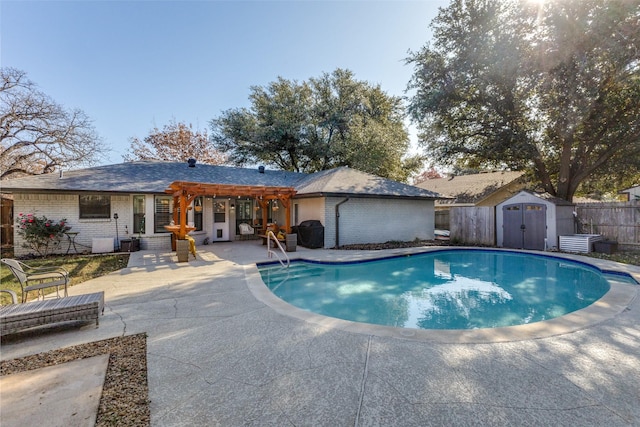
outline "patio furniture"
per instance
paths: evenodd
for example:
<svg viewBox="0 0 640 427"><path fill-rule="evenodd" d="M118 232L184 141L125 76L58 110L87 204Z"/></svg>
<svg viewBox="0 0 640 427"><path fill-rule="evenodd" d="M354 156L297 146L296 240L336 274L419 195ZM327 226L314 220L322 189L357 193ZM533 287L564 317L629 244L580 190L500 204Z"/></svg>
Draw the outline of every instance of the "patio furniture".
<svg viewBox="0 0 640 427"><path fill-rule="evenodd" d="M96 328L99 324L99 316L104 310L104 291L100 292L60 298L9 305L0 307L0 336L16 332L32 327L68 321L96 321Z"/></svg>
<svg viewBox="0 0 640 427"><path fill-rule="evenodd" d="M18 302L17 294L14 291L10 290L0 289L0 293L4 292L5 293L9 294L9 295L11 298L11 304L17 304Z"/></svg>
<svg viewBox="0 0 640 427"><path fill-rule="evenodd" d="M44 290L48 288L55 288L56 292L56 297L60 299L60 287L64 288L64 296L68 296L67 289L69 278L68 272L63 267L31 267L26 264L14 259L6 258L2 258L0 262L7 265L20 284L22 289L22 303L26 302L28 293L33 290L37 291L37 298L39 299L41 294L44 301L45 297Z"/></svg>
<svg viewBox="0 0 640 427"><path fill-rule="evenodd" d="M269 234L262 234L258 235L262 240L262 245L267 245L268 235ZM282 243L285 243L285 239L283 238L278 238L276 235L277 240Z"/></svg>
<svg viewBox="0 0 640 427"><path fill-rule="evenodd" d="M68 240L68 246L67 250L65 254L69 254L69 252L72 245L76 254L79 253L77 249L75 240L79 232L72 232L68 231L64 233L66 236Z"/></svg>
<svg viewBox="0 0 640 427"><path fill-rule="evenodd" d="M240 223L238 226L241 238L247 238L244 236L253 236L255 233L255 229L248 224L246 223Z"/></svg>

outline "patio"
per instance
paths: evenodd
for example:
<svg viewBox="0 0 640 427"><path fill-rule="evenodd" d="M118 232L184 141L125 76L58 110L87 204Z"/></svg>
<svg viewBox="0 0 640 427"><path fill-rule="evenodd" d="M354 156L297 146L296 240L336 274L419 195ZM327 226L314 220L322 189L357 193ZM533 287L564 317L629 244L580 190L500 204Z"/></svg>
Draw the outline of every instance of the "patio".
<svg viewBox="0 0 640 427"><path fill-rule="evenodd" d="M30 334L2 345L2 360L116 336L147 332L149 392L152 426L206 425L249 425L272 426L290 425L355 426L388 425L411 426L442 425L594 425L624 426L640 424L640 302L637 296L640 287L631 285L625 290L629 307L608 307L618 313L573 331L540 338L509 338L500 343L485 339L465 344L424 334L418 337L386 336L374 330L350 330L336 323L287 314L285 307L265 303L257 291L255 262L267 260L265 248L255 241L198 246L198 260L177 264L173 253L133 252L127 269L69 288L70 295L104 291L106 308L98 329L91 325L45 334ZM360 259L419 250L365 251L311 250L299 247L292 257L320 259ZM627 266L628 270L640 275L640 267Z"/></svg>

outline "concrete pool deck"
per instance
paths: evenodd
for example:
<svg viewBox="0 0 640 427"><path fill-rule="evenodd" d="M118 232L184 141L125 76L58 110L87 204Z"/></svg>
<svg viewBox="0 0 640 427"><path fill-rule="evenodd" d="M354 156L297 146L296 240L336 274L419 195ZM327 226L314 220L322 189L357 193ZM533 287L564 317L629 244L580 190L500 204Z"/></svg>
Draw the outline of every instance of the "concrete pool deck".
<svg viewBox="0 0 640 427"><path fill-rule="evenodd" d="M474 331L438 331L416 331L356 324L319 317L294 308L271 296L261 282L254 263L268 261L265 247L254 241L215 244L199 247L198 260L177 264L173 254L144 251L132 253L128 268L69 288L71 295L105 290L105 313L97 329L92 325L47 333L18 335L2 345L2 360L113 337L146 332L151 421L153 426L236 425L280 426L285 425L333 426L528 425L632 426L640 424L640 286L620 284L597 305L580 311L576 318L564 315L559 324L541 322L532 330L483 330L480 336ZM292 257L322 260L355 260L422 251L429 248L376 251L309 250L299 247ZM640 268L578 256L566 256L607 269L622 269L640 279Z"/></svg>

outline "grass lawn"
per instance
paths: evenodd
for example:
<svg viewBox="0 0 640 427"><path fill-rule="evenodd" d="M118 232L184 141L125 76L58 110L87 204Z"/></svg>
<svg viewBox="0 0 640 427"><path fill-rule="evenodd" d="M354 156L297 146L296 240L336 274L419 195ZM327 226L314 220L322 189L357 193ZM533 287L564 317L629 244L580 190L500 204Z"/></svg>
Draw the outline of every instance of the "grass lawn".
<svg viewBox="0 0 640 427"><path fill-rule="evenodd" d="M110 254L108 255L82 255L54 256L23 261L26 264L33 267L49 267L56 266L65 268L69 273L70 280L69 287L126 267L129 259L129 254ZM7 289L15 291L19 299L21 298L21 288L19 283L8 268L3 263L0 267L0 289ZM1 296L0 304L6 304L10 302L10 298L5 295ZM31 291L28 295L35 297L36 293ZM56 292L52 287L51 291Z"/></svg>

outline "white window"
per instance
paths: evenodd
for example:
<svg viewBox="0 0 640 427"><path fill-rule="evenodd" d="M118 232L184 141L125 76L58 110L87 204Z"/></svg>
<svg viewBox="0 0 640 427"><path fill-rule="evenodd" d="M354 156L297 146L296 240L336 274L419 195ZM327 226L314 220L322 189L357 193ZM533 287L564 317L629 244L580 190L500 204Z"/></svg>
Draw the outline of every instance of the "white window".
<svg viewBox="0 0 640 427"><path fill-rule="evenodd" d="M169 196L156 196L154 206L155 204L154 221L154 233L161 233L168 232L163 226L171 224L173 213L173 197Z"/></svg>

